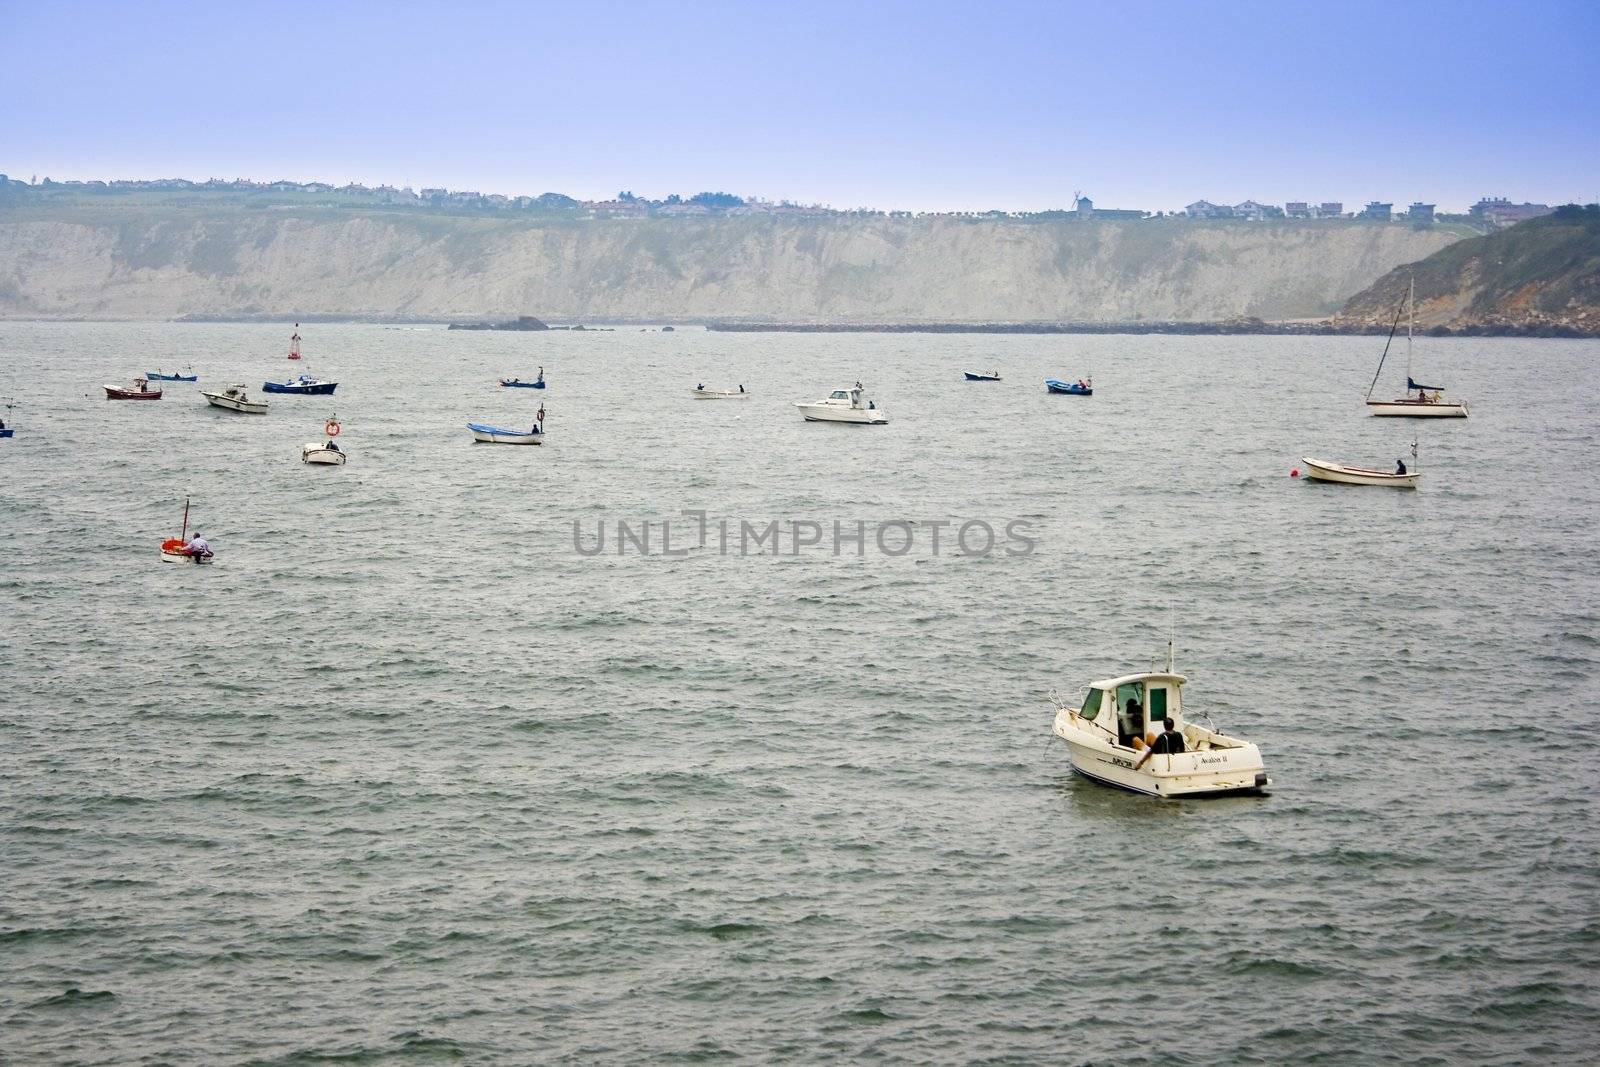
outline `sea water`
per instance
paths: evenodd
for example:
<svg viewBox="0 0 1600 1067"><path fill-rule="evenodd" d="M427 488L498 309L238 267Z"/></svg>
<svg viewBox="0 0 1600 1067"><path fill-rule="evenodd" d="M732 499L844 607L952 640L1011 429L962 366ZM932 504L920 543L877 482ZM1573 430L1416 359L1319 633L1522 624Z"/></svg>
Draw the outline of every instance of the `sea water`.
<svg viewBox="0 0 1600 1067"><path fill-rule="evenodd" d="M638 330L505 334L302 323L304 363L284 360L290 325L0 324L0 395L16 396L0 464L0 1060L16 1063L700 1062L1566 1062L1590 1055L1600 923L1593 716L1600 641L1599 343L1507 340L1419 340L1412 373L1471 404L1470 419L1423 423L1368 417L1361 402L1383 339L1282 337L774 335ZM1258 744L1276 784L1269 797L1162 803L1075 778L1051 730L1051 693L1071 702L1091 680L1162 665L1170 636L1189 709ZM196 392L293 372L338 380L335 397L279 397L261 418L207 408ZM1423 472L1417 492L1318 485L1288 476L1304 456ZM885 428L806 424L792 407L859 380L892 420ZM99 386L192 363L201 378L152 403L107 403ZM473 444L466 421L528 426L543 403L549 442L538 449ZM158 543L179 533L185 499L217 565L161 564ZM298 452L336 414L347 467L303 467ZM1043 379L1094 376L1093 399L1046 395ZM749 390L747 401L692 401L699 384ZM545 367L547 391L496 389ZM964 383L961 371L993 367L1003 383ZM1393 351L1379 397L1401 384Z"/></svg>

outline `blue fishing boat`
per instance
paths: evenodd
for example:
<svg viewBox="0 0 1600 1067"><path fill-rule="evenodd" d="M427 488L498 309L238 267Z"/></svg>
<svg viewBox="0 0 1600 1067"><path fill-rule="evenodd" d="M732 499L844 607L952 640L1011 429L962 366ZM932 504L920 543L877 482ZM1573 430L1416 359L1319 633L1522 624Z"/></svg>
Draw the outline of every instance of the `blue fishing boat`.
<svg viewBox="0 0 1600 1067"><path fill-rule="evenodd" d="M197 382L198 378L197 374L186 375L182 374L166 374L159 371L153 372L146 372L144 376L146 380L155 381Z"/></svg>
<svg viewBox="0 0 1600 1067"><path fill-rule="evenodd" d="M1046 379L1045 384L1049 393L1062 395L1093 396L1092 379L1084 378L1071 383L1053 379Z"/></svg>
<svg viewBox="0 0 1600 1067"><path fill-rule="evenodd" d="M543 369L541 366L537 379L533 381L524 381L519 378L499 379L499 386L509 388L523 388L544 389L546 385L543 373Z"/></svg>
<svg viewBox="0 0 1600 1067"><path fill-rule="evenodd" d="M977 372L965 371L965 381L974 381L997 382L1002 380L999 371L981 372Z"/></svg>
<svg viewBox="0 0 1600 1067"><path fill-rule="evenodd" d="M288 379L283 382L264 382L262 392L271 393L306 395L332 395L338 383L318 380L303 374L295 378Z"/></svg>

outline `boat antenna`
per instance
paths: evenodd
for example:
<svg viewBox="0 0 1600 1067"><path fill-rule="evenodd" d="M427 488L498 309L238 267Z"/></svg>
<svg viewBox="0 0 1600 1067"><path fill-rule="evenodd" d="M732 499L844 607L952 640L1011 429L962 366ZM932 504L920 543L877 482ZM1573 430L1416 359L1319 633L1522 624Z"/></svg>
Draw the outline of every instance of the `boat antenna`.
<svg viewBox="0 0 1600 1067"><path fill-rule="evenodd" d="M1366 395L1366 399L1370 400L1379 378L1391 344L1397 330L1399 319L1404 310L1404 305L1397 306L1394 319L1376 372L1373 380Z"/></svg>
<svg viewBox="0 0 1600 1067"><path fill-rule="evenodd" d="M1167 665L1166 670L1169 674L1173 673L1174 667L1174 618L1172 609L1169 602L1169 638L1167 644Z"/></svg>

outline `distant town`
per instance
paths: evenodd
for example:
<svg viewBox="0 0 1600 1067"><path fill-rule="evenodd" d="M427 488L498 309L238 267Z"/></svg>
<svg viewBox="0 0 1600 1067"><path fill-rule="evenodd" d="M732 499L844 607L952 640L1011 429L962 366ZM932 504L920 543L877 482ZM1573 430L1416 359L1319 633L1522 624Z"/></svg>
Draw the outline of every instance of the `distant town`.
<svg viewBox="0 0 1600 1067"><path fill-rule="evenodd" d="M0 174L0 197L37 194L233 193L315 198L330 206L410 207L462 212L590 219L770 216L988 219L1028 221L1069 220L1148 220L1185 219L1263 221L1282 219L1311 220L1349 220L1429 226L1438 223L1465 223L1485 229L1500 228L1551 213L1554 207L1539 203L1515 203L1504 197L1483 197L1464 214L1439 213L1435 204L1415 202L1398 212L1390 202L1372 201L1360 209L1348 211L1340 201L1292 201L1279 205L1248 200L1232 204L1198 200L1176 212L1098 207L1087 195L1074 195L1071 208L1036 211L979 211L921 212L835 207L742 197L721 191L650 199L625 191L607 200L579 200L553 191L536 196L510 196L461 190L366 185L213 179L201 182L177 178L145 180L54 181L48 177L26 181Z"/></svg>

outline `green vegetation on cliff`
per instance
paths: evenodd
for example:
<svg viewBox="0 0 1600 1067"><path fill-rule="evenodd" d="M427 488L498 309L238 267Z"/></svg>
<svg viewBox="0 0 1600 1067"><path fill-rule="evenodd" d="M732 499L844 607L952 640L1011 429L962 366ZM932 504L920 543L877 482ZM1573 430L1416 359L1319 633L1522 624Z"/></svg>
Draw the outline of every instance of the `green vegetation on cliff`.
<svg viewBox="0 0 1600 1067"><path fill-rule="evenodd" d="M1554 213L1486 236L1460 241L1416 263L1397 267L1348 302L1338 317L1341 323L1370 323L1386 319L1405 298L1411 279L1415 277L1418 323L1437 332L1521 332L1575 335L1600 335L1600 204L1563 206Z"/></svg>

